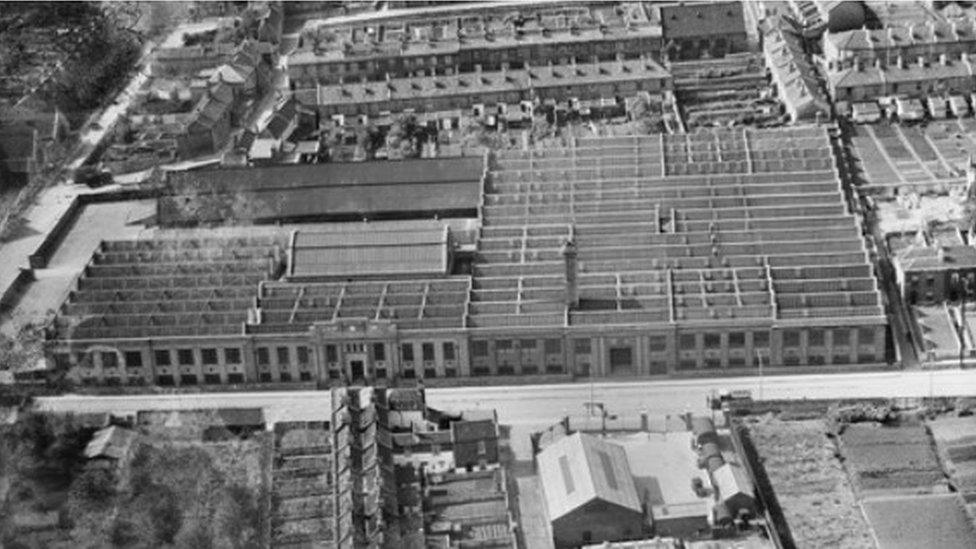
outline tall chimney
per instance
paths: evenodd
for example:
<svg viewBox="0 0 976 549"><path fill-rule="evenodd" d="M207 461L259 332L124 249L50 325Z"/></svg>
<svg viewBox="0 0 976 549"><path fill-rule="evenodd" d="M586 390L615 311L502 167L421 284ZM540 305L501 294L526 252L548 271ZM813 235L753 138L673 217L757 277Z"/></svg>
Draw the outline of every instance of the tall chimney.
<svg viewBox="0 0 976 549"><path fill-rule="evenodd" d="M567 307L572 308L578 307L579 303L578 268L577 249L572 239L567 239L561 251L564 259L566 279L566 294L565 298Z"/></svg>

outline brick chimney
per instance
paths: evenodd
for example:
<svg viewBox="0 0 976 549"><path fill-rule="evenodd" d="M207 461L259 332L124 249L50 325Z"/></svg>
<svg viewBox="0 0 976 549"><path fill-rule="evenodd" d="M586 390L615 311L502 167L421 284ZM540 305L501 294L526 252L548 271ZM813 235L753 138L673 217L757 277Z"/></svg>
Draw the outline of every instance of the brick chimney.
<svg viewBox="0 0 976 549"><path fill-rule="evenodd" d="M566 293L565 298L567 307L572 308L579 307L578 266L577 249L572 239L567 239L562 248L561 253L564 259L566 280Z"/></svg>

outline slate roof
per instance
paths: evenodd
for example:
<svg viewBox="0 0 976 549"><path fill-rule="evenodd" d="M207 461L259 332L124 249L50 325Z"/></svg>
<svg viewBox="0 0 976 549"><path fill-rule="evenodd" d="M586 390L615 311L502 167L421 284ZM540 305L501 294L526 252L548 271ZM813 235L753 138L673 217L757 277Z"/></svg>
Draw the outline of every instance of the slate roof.
<svg viewBox="0 0 976 549"><path fill-rule="evenodd" d="M449 229L435 222L430 228L407 231L369 231L353 230L349 232L298 232L293 242L290 274L297 276L335 276L405 274L447 274L449 263Z"/></svg>
<svg viewBox="0 0 976 549"><path fill-rule="evenodd" d="M480 201L484 162L483 157L456 157L450 158L316 164L201 170L169 174L169 180L178 194L160 198L160 218L163 223L180 223L179 193L188 188L211 195L232 195L240 193L248 196L259 211L258 220L348 217L352 219L363 215L395 212L434 213L476 209Z"/></svg>

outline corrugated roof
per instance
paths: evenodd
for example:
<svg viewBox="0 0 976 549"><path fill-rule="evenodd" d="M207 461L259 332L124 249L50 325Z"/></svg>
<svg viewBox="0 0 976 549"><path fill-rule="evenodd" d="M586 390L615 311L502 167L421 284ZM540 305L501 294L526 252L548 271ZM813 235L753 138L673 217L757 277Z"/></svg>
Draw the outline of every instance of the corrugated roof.
<svg viewBox="0 0 976 549"><path fill-rule="evenodd" d="M554 442L537 456L541 480L549 512L549 519L553 521L594 500L598 499L637 513L643 513L624 449L620 445L610 443L590 435L577 433Z"/></svg>
<svg viewBox="0 0 976 549"><path fill-rule="evenodd" d="M335 232L319 233L299 232L296 237L291 260L291 274L297 276L337 276L399 274L446 274L448 267L448 252L449 232L447 228L438 224L434 229L395 232L375 231L339 233Z"/></svg>

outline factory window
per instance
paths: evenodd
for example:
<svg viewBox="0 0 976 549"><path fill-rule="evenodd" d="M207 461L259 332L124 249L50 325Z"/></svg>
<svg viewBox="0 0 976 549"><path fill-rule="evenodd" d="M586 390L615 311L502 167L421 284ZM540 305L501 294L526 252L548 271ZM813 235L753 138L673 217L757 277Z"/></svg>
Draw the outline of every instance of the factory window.
<svg viewBox="0 0 976 549"><path fill-rule="evenodd" d="M193 349L180 349L177 351L178 359L178 363L183 366L194 365L195 363Z"/></svg>
<svg viewBox="0 0 976 549"><path fill-rule="evenodd" d="M874 345L875 333L874 329L870 328L861 328L858 333L858 337L859 345Z"/></svg>
<svg viewBox="0 0 976 549"><path fill-rule="evenodd" d="M837 365L844 365L849 363L850 359L849 355L843 354L835 354L832 358L832 364Z"/></svg>
<svg viewBox="0 0 976 549"><path fill-rule="evenodd" d="M721 359L708 357L704 361L704 367L710 369L717 369L721 368Z"/></svg>
<svg viewBox="0 0 976 549"><path fill-rule="evenodd" d="M241 352L239 348L224 348L224 357L225 363L230 364L241 364Z"/></svg>
<svg viewBox="0 0 976 549"><path fill-rule="evenodd" d="M186 375L181 375L180 380L181 385L197 385L197 376L192 374Z"/></svg>
<svg viewBox="0 0 976 549"><path fill-rule="evenodd" d="M244 378L243 374L239 373L229 373L227 377L229 383L244 383Z"/></svg>
<svg viewBox="0 0 976 549"><path fill-rule="evenodd" d="M744 357L729 357L728 362L728 366L731 368L742 368L746 366L746 362Z"/></svg>
<svg viewBox="0 0 976 549"><path fill-rule="evenodd" d="M505 339L503 340L497 340L495 344L496 350L507 350L512 348L512 340Z"/></svg>
<svg viewBox="0 0 976 549"><path fill-rule="evenodd" d="M525 349L535 349L537 346L537 340L533 339L520 339L519 344L520 348Z"/></svg>
<svg viewBox="0 0 976 549"><path fill-rule="evenodd" d="M728 346L731 348L741 348L745 346L745 332L730 332L728 335Z"/></svg>
<svg viewBox="0 0 976 549"><path fill-rule="evenodd" d="M590 354L592 351L591 345L593 341L590 339L575 339L574 344L575 354Z"/></svg>
<svg viewBox="0 0 976 549"><path fill-rule="evenodd" d="M137 351L133 352L125 352L124 358L126 367L133 368L139 367L143 366L142 353ZM60 361L58 361L60 367Z"/></svg>
<svg viewBox="0 0 976 549"><path fill-rule="evenodd" d="M783 345L787 347L795 347L799 346L800 342L800 335L799 331L793 330L786 330L782 332L783 341Z"/></svg>
<svg viewBox="0 0 976 549"><path fill-rule="evenodd" d="M208 365L213 365L218 363L218 359L217 350L213 348L206 348L201 350L201 360L203 364Z"/></svg>
<svg viewBox="0 0 976 549"><path fill-rule="evenodd" d="M422 343L422 359L425 361L434 361L435 355L434 347L433 343Z"/></svg>
<svg viewBox="0 0 976 549"><path fill-rule="evenodd" d="M337 348L335 345L325 345L325 349L326 361L328 363L334 363L338 361L338 357Z"/></svg>
<svg viewBox="0 0 976 549"><path fill-rule="evenodd" d="M707 333L704 336L704 347L707 349L717 349L721 347L720 336L719 334Z"/></svg>
<svg viewBox="0 0 976 549"><path fill-rule="evenodd" d="M650 336L649 340L651 352L661 352L666 351L667 347L667 340L666 336Z"/></svg>
<svg viewBox="0 0 976 549"><path fill-rule="evenodd" d="M66 353L58 353L54 355L54 360L57 368L62 370L70 368L70 354ZM137 353L135 354L139 354L139 366L141 366L141 354ZM127 365L129 364L127 359ZM126 356L128 357L128 352Z"/></svg>
<svg viewBox="0 0 976 549"><path fill-rule="evenodd" d="M256 349L257 355L257 361L258 365L265 366L269 365L270 361L270 356L268 348L264 347L260 347Z"/></svg>
<svg viewBox="0 0 976 549"><path fill-rule="evenodd" d="M386 360L385 353L385 345L382 343L373 343L373 351L374 359L379 361Z"/></svg>
<svg viewBox="0 0 976 549"><path fill-rule="evenodd" d="M157 377L157 385L162 386L170 386L174 385L174 379L172 375L161 375Z"/></svg>
<svg viewBox="0 0 976 549"><path fill-rule="evenodd" d="M550 374L559 374L563 373L563 366L560 364L546 364L546 372Z"/></svg>
<svg viewBox="0 0 976 549"><path fill-rule="evenodd" d="M815 365L817 366L825 364L825 356L817 354L812 354L807 356L807 361L809 365Z"/></svg>
<svg viewBox="0 0 976 549"><path fill-rule="evenodd" d="M282 371L280 374L280 381L283 382L291 382L292 378L291 373L286 371Z"/></svg>
<svg viewBox="0 0 976 549"><path fill-rule="evenodd" d="M444 342L442 346L444 360L450 361L456 360L456 348L454 342Z"/></svg>
<svg viewBox="0 0 976 549"><path fill-rule="evenodd" d="M800 364L800 360L799 356L793 355L787 355L783 357L783 364L786 366L796 366Z"/></svg>
<svg viewBox="0 0 976 549"><path fill-rule="evenodd" d="M764 332L753 332L753 346L760 348L768 348L770 343L769 338L769 332L762 331Z"/></svg>
<svg viewBox="0 0 976 549"><path fill-rule="evenodd" d="M401 345L401 350L402 360L408 362L414 361L414 349L412 343L405 343Z"/></svg>
<svg viewBox="0 0 976 549"><path fill-rule="evenodd" d="M679 342L681 349L696 349L696 334L681 334Z"/></svg>
<svg viewBox="0 0 976 549"><path fill-rule="evenodd" d="M416 377L415 370L411 368L412 369L405 369L403 372L403 377L406 379L413 379Z"/></svg>
<svg viewBox="0 0 976 549"><path fill-rule="evenodd" d="M277 347L276 350L277 361L279 365L286 365L290 364L290 349L287 347Z"/></svg>
<svg viewBox="0 0 976 549"><path fill-rule="evenodd" d="M833 346L845 346L850 344L850 330L846 328L833 330Z"/></svg>
<svg viewBox="0 0 976 549"><path fill-rule="evenodd" d="M271 382L272 380L271 373L269 372L263 372L259 373L259 381L264 383Z"/></svg>
<svg viewBox="0 0 976 549"><path fill-rule="evenodd" d="M155 362L157 366L171 366L171 356L169 350L157 350L154 352Z"/></svg>
<svg viewBox="0 0 976 549"><path fill-rule="evenodd" d="M219 374L204 374L204 384L211 385L221 384L221 379Z"/></svg>
<svg viewBox="0 0 976 549"><path fill-rule="evenodd" d="M478 357L483 357L488 356L488 345L487 341L472 341L471 343L472 355Z"/></svg>
<svg viewBox="0 0 976 549"><path fill-rule="evenodd" d="M424 371L424 377L427 378L436 378L437 374L435 368L425 368Z"/></svg>
<svg viewBox="0 0 976 549"><path fill-rule="evenodd" d="M864 364L876 362L874 355L870 353L864 354L866 353L860 353L857 357L857 362L860 364Z"/></svg>
<svg viewBox="0 0 976 549"><path fill-rule="evenodd" d="M546 339L544 344L545 350L546 355L556 355L561 353L561 340L557 339Z"/></svg>
<svg viewBox="0 0 976 549"><path fill-rule="evenodd" d="M677 365L677 370L693 370L697 368L697 360L692 358L682 358Z"/></svg>
<svg viewBox="0 0 976 549"><path fill-rule="evenodd" d="M102 352L101 355L101 362L103 368L114 368L118 367L118 355L114 352Z"/></svg>
<svg viewBox="0 0 976 549"><path fill-rule="evenodd" d="M296 348L297 352L297 362L301 365L308 365L310 362L310 357L309 348L305 346L300 346Z"/></svg>
<svg viewBox="0 0 976 549"><path fill-rule="evenodd" d="M824 330L809 330L808 333L808 344L811 346L820 346L824 345Z"/></svg>

